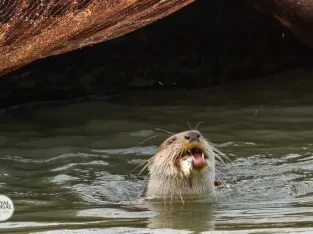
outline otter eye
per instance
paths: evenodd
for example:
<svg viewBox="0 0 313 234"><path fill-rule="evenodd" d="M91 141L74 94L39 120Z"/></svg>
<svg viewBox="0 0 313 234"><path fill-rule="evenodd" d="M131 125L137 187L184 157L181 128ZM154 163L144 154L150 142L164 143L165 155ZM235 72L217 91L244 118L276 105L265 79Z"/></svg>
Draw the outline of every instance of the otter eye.
<svg viewBox="0 0 313 234"><path fill-rule="evenodd" d="M169 139L168 144L172 144L176 139L176 137L172 137L174 138Z"/></svg>

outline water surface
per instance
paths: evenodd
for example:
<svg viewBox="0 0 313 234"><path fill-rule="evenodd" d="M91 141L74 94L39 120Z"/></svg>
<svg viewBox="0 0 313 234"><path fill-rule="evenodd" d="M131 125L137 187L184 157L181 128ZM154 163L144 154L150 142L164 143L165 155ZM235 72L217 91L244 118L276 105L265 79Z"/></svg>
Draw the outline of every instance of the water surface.
<svg viewBox="0 0 313 234"><path fill-rule="evenodd" d="M0 191L13 199L16 208L14 216L7 222L0 223L0 233L182 233L207 233L211 231L237 233L313 233L313 105L312 80L309 76L290 73L277 79L272 78L261 81L243 82L201 90L145 91L124 94L111 100L88 100L59 105L46 105L22 107L2 114L0 118ZM201 121L200 129L204 136L217 145L232 161L229 165L231 171L226 170L223 175L233 179L234 185L228 182L227 186L219 189L216 204L202 203L162 205L147 205L139 203L138 199L146 172L142 176L124 177L127 173L153 155L159 145L167 136L154 128L160 128L175 132L187 130L186 120L194 124ZM149 137L162 134L138 146L137 144Z"/></svg>

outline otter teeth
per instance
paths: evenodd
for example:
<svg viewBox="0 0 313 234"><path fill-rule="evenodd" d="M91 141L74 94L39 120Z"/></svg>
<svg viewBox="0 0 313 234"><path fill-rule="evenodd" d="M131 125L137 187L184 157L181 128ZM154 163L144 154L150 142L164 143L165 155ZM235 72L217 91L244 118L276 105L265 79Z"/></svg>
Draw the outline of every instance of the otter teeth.
<svg viewBox="0 0 313 234"><path fill-rule="evenodd" d="M195 158L191 151L189 149L188 152L189 152L192 159L193 160L195 160Z"/></svg>
<svg viewBox="0 0 313 234"><path fill-rule="evenodd" d="M191 157L194 159L195 159L195 158L191 151L189 149L188 152L189 152ZM202 151L202 156L201 154L203 161L205 158L204 153Z"/></svg>

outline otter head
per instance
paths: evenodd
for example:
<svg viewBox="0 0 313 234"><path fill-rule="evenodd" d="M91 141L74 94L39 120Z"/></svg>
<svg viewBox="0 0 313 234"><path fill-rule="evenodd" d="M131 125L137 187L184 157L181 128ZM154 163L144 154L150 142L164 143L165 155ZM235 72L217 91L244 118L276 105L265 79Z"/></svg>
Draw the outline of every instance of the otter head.
<svg viewBox="0 0 313 234"><path fill-rule="evenodd" d="M202 135L199 131L193 130L189 130L173 135L163 142L156 153L149 161L148 165L149 175L149 179L145 194L148 197L162 196L163 197L168 196L189 194L198 194L212 192L214 188L215 168L215 156L213 147Z"/></svg>

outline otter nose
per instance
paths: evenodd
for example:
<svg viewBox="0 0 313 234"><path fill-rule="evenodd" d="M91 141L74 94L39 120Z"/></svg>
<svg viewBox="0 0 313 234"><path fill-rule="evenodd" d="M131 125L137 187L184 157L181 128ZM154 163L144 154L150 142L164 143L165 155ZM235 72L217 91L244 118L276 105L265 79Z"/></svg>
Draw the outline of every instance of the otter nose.
<svg viewBox="0 0 313 234"><path fill-rule="evenodd" d="M198 141L199 141L200 136L201 136L199 132L197 131L188 131L190 132L186 132L185 136L184 136L186 140L189 140L189 142Z"/></svg>

